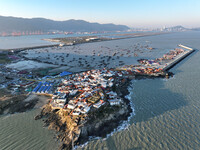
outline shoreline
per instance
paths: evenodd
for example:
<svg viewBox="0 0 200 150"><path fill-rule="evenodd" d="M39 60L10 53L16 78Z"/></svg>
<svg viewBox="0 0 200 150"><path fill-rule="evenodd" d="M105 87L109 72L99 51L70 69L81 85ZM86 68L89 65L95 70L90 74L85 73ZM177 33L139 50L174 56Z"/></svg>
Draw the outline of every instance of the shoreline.
<svg viewBox="0 0 200 150"><path fill-rule="evenodd" d="M42 110L41 113L36 116L35 115L35 120L42 119L44 120L44 126L54 130L58 132L59 133L57 137L57 139L59 139L62 144L59 149L64 149L68 150L73 149L72 146L73 145L77 147L87 144L90 141L97 138L106 138L110 136L114 133L118 131L122 130L128 127L128 122L130 117L134 115L134 108L132 108L131 100L127 97L131 94L130 92L132 85L133 80L130 79L125 77L121 77L126 80L124 84L117 87L118 90L116 91L118 96L122 99L123 103L123 105L121 106L113 112L108 114L104 117L99 119L94 119L93 117L89 117L90 119L84 124L80 126L77 126L69 125L68 122L63 121L65 117L62 115L64 114L63 110L52 110L52 108L51 104L47 104ZM140 79L147 79L147 76L144 76ZM152 78L151 76L148 76L148 78ZM153 80L155 78L159 78L157 77L153 77ZM101 109L97 111L103 112L101 110ZM165 76L161 76L162 79ZM110 106L106 106L104 107L108 107ZM136 80L138 80L137 77Z"/></svg>
<svg viewBox="0 0 200 150"><path fill-rule="evenodd" d="M150 61L143 59L145 60L138 60L142 64L146 66L147 68L141 69L140 70L136 69L137 73L130 70L122 71L116 71L112 73L108 71L109 73L114 74L119 76L114 77L114 83L111 88L115 87L114 90L117 94L117 96L121 98L123 104L118 107L111 106L114 108L114 111L110 111L109 105L105 104L102 108L98 109L98 113L96 114L90 111L87 118L83 124L79 125L73 125L73 122L65 122L61 121L67 118L62 114L64 114L63 109L58 110L54 112L51 109L46 111L45 113L41 112L35 119L40 119L44 117L47 118L45 122L49 129L54 129L60 133L57 138L62 142L60 149L65 149L67 150L74 149L74 145L76 146L85 145L89 141L96 138L105 138L107 137L119 129L128 119L134 111L131 107L131 102L126 96L130 94L129 88L131 82L130 78L135 78L136 80L140 79L153 78L160 78L173 76L173 73L167 71L163 69L161 63L160 66L161 70L157 69L153 70L153 67L148 69L146 64ZM168 64L172 64L177 61L181 58L187 56L186 54L191 52L187 51L185 55L184 50L176 49L175 51L171 51L167 56L173 55L174 60ZM88 71L92 74L98 71L92 72ZM102 71L100 71L99 76L101 76ZM108 72L105 70L106 74ZM160 64L155 62L153 63ZM164 55L163 58L164 60Z"/></svg>
<svg viewBox="0 0 200 150"><path fill-rule="evenodd" d="M24 95L18 95L10 97L6 97L8 98L4 100L0 100L0 115L5 115L19 113L30 111L30 110L35 109L41 108L49 101L47 97L45 96L33 95L28 95L22 94Z"/></svg>
<svg viewBox="0 0 200 150"><path fill-rule="evenodd" d="M74 142L75 146L79 146L84 145L89 141L93 140L95 138L106 138L119 130L117 129L124 125L124 123L127 123L128 119L131 115L133 112L133 110L130 104L130 100L126 96L131 94L129 92L131 80L127 79L126 83L119 89L123 89L117 92L123 100L124 102L124 106L119 109L125 111L121 114L115 111L108 115L113 115L115 116L117 114L118 117L113 117L115 118L112 117L108 120L104 118L98 120L93 123L90 120L87 125L87 123L82 127L80 127L80 134L78 138ZM64 134L70 131L63 129L63 124L65 127L64 123L59 125L58 121L61 119L59 115L56 115L56 112L52 111L52 108L51 110L48 104L47 104L42 110L40 114L35 117L36 121L38 119L45 119L44 124L44 126L55 130L59 133L57 137L63 144L61 145L60 149L72 149L71 145L72 139L70 139L70 137L69 132L68 135ZM94 127L97 125L98 123L98 127ZM109 126L105 125L109 123ZM68 140L66 141L63 139L67 139ZM103 129L104 131L101 130Z"/></svg>

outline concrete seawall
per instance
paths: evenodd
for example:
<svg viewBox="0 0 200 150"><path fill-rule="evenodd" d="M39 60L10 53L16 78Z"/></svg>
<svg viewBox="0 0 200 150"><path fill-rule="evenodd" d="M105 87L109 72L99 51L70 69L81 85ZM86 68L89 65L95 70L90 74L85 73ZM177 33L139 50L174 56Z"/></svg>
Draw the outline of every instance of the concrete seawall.
<svg viewBox="0 0 200 150"><path fill-rule="evenodd" d="M11 51L18 52L30 49L34 49L43 48L52 47L56 47L60 45L61 44L54 44L52 45L48 45L34 46L30 47L18 48L2 49L0 49L2 51Z"/></svg>
<svg viewBox="0 0 200 150"><path fill-rule="evenodd" d="M178 46L189 50L187 51L186 51L182 54L181 54L171 61L172 62L166 63L166 65L162 67L161 68L165 71L166 71L172 68L173 67L182 60L188 56L195 51L195 50L189 47L179 44Z"/></svg>

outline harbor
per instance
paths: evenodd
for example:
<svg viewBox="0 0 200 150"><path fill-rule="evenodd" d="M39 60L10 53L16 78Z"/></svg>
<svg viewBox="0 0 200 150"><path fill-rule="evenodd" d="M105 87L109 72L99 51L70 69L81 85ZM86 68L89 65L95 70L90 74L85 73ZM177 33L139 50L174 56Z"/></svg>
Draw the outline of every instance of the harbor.
<svg viewBox="0 0 200 150"><path fill-rule="evenodd" d="M165 71L169 70L170 69L185 58L195 51L193 48L188 47L181 44L180 44L177 46L184 48L188 50L189 51L186 51L182 54L178 56L174 59L172 59L174 60L166 64L167 65L162 67L164 68L161 68Z"/></svg>
<svg viewBox="0 0 200 150"><path fill-rule="evenodd" d="M117 95L116 90L117 85L122 84L127 79L134 79L137 77L168 77L168 70L185 58L191 54L194 50L194 49L181 45L177 45L188 50L185 50L177 48L164 55L162 57L155 60L151 60L143 59L138 61L142 65L128 66L124 66L120 68L105 69L101 69L91 70L74 74L69 72L65 72L65 76L60 78L56 77L48 77L54 79L54 81L58 86L55 85L55 88L57 88L53 94L51 104L57 108L59 107L65 109L70 108L69 114L79 114L81 113L86 114L83 110L87 109L87 113L89 111L91 106L96 107L94 108L99 108L107 102L111 105L120 105L121 101ZM50 83L44 82L42 87L42 81L33 90L34 93L42 94L47 92L51 89ZM99 98L93 98L97 96ZM83 106L82 102L85 103ZM96 93L94 97L94 93Z"/></svg>
<svg viewBox="0 0 200 150"><path fill-rule="evenodd" d="M182 60L188 56L195 51L195 50L189 47L179 44L178 46L181 48L176 48L173 50L171 50L167 53L162 56L164 57L160 57L155 59L140 59L137 61L141 64L137 65L127 65L120 67L117 68L117 70L126 71L128 71L130 75L127 77L131 78L135 77L141 78L142 77L165 77L165 75L168 79L169 75L168 71L174 66Z"/></svg>
<svg viewBox="0 0 200 150"><path fill-rule="evenodd" d="M66 76L60 81L56 83L55 90L49 103L43 109L40 114L35 117L36 120L44 117L48 117L44 125L61 133L58 135L59 139L68 139L66 140L61 140L63 143L61 148L66 148L71 149L74 144L80 143L82 144L88 141L88 136L98 136L103 137L107 134L113 130L103 128L104 132L100 133L101 127L96 123L103 122L111 126L111 120L115 122L115 124L111 128L115 128L116 123L115 119L106 119L105 121L105 116L110 116L117 115L117 118L122 118L126 120L131 113L130 104L126 99L122 89L127 89L127 85L129 85L130 79L138 77L151 77L155 78L168 76L168 70L176 64L191 54L194 50L188 47L181 45L177 45L182 48L176 48L165 54L161 57L153 60L142 59L137 61L142 65L128 66L124 66L120 69L114 69L116 68L108 69L99 69L82 72L74 74L70 74ZM33 92L43 93L41 83L39 83L41 87L36 87ZM67 126L67 128L61 129L62 126ZM119 115L118 111L122 111L123 113ZM123 109L128 108L128 112ZM94 127L91 127L91 123ZM95 134L93 131L96 130Z"/></svg>

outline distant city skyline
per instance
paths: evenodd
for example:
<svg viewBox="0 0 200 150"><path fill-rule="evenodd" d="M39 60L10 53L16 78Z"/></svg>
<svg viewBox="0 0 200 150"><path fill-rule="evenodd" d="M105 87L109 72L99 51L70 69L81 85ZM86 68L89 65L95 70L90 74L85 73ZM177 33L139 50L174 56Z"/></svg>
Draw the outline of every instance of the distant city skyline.
<svg viewBox="0 0 200 150"><path fill-rule="evenodd" d="M200 0L135 0L106 0L97 1L91 0L16 0L0 0L0 16L8 16L28 18L45 18L60 21L72 19L81 20L85 20L91 22L106 23L110 23L126 25L132 28L160 28L165 26L168 27L179 25L190 28L196 27L200 27Z"/></svg>

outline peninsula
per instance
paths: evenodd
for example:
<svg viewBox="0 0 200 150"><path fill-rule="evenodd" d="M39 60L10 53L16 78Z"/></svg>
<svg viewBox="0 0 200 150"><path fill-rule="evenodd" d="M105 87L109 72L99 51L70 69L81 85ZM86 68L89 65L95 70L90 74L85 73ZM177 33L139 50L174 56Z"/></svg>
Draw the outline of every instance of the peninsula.
<svg viewBox="0 0 200 150"><path fill-rule="evenodd" d="M128 87L130 79L145 78L168 77L173 74L167 72L170 68L194 51L194 50L182 45L178 45L189 50L184 50L180 48L175 49L155 60L142 59L137 61L142 65L128 65L114 69L105 69L93 70L72 74L66 72L66 76L61 79L58 83L54 83L57 85L51 99L48 104L44 106L40 114L34 118L36 119L46 118L44 126L48 126L49 129L54 129L59 133L57 137L61 140L62 144L60 149L73 149L73 145L78 145L86 143L90 137L106 137L107 134L110 133L125 120L127 120L132 111L129 101L125 96L129 94ZM45 93L44 89L48 89L50 83L45 82L43 84L40 82L33 91L37 93Z"/></svg>
<svg viewBox="0 0 200 150"><path fill-rule="evenodd" d="M62 73L56 74L49 72L44 76L40 69L36 70L31 69L29 74L26 70L16 71L15 69L11 69L12 65L1 65L2 79L2 86L3 86L14 93L15 97L10 97L6 96L6 91L3 91L5 95L0 102L0 113L3 114L18 112L22 112L35 107L42 97L48 97L48 103L42 108L41 113L35 116L35 120L44 118L44 126L57 131L57 138L62 142L61 149L71 149L74 147L85 143L93 137L105 137L125 121L126 121L133 111L129 101L126 96L129 94L128 87L132 79L166 77L167 78L173 74L167 71L184 58L193 52L194 50L188 47L181 45L178 46L182 48L176 48L163 55L164 56L154 59L137 59L137 63L127 64L120 63L119 67L108 67L105 61L103 61L105 66L101 65L97 66L93 69L86 68L75 72L63 71ZM12 59L17 63L19 63L24 59L31 61L30 55L26 55L26 51L22 51L13 56L11 52L1 56L7 56ZM139 47L149 51L155 50L151 47L147 46L141 46ZM119 58L120 57L115 55L123 55L117 52L113 53L113 57ZM135 48L137 52L141 52L136 44ZM131 51L126 50L127 55L130 55ZM54 70L55 68L54 63L51 64ZM134 52L132 56L137 57L137 56ZM107 62L112 58L109 56ZM15 96L19 98L16 102ZM34 51L35 54L38 51ZM15 108L14 112L12 108Z"/></svg>

